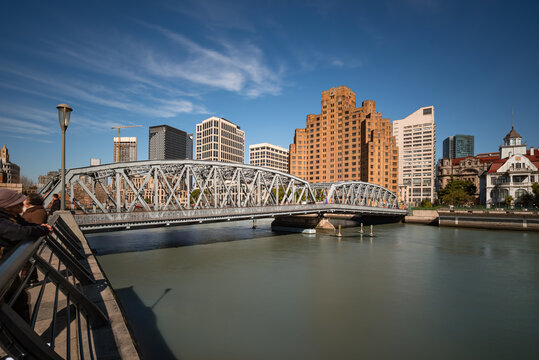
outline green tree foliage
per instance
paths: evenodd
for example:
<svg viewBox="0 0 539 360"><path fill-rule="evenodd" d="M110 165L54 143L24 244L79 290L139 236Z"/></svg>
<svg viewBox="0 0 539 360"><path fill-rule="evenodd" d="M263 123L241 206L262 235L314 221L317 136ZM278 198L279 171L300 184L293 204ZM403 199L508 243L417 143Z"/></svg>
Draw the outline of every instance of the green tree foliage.
<svg viewBox="0 0 539 360"><path fill-rule="evenodd" d="M445 188L438 190L438 196L442 203L446 205L463 205L468 203L473 202L476 191L476 187L472 181L456 180L452 178Z"/></svg>
<svg viewBox="0 0 539 360"><path fill-rule="evenodd" d="M510 194L509 196L507 196L505 197L505 201L506 205L511 205L514 199L513 198Z"/></svg>
<svg viewBox="0 0 539 360"><path fill-rule="evenodd" d="M539 183L536 182L532 184L532 191L534 195L533 204L534 206L539 207Z"/></svg>
<svg viewBox="0 0 539 360"><path fill-rule="evenodd" d="M534 201L535 199L534 195L530 194L525 194L523 195L517 199L518 203L519 206L526 207L530 207L534 205Z"/></svg>
<svg viewBox="0 0 539 360"><path fill-rule="evenodd" d="M200 195L200 189L196 188L198 189L194 189L191 193L191 199L190 203L193 205L197 202Z"/></svg>
<svg viewBox="0 0 539 360"><path fill-rule="evenodd" d="M533 183L532 186L532 193L527 193L523 195L518 198L516 203L520 206L525 207L539 207L539 183Z"/></svg>
<svg viewBox="0 0 539 360"><path fill-rule="evenodd" d="M433 205L430 200L430 199L427 198L427 199L422 200L421 204L420 205L421 207L428 208L432 208L433 206Z"/></svg>
<svg viewBox="0 0 539 360"><path fill-rule="evenodd" d="M285 188L283 187L279 187L279 193L278 202L280 203L283 199L285 195ZM272 193L275 198L276 196L276 188L272 189ZM286 195L287 197L290 196L291 191L287 191L289 192Z"/></svg>

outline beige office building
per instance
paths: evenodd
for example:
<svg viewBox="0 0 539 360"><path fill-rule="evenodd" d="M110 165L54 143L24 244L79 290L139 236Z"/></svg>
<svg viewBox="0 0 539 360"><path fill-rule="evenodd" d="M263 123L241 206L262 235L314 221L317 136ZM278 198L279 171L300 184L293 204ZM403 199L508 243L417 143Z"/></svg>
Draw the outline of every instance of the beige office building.
<svg viewBox="0 0 539 360"><path fill-rule="evenodd" d="M124 162L137 161L137 137L121 137L118 144L118 137L114 137L114 153L113 162ZM119 158L118 155L118 149L119 151Z"/></svg>
<svg viewBox="0 0 539 360"><path fill-rule="evenodd" d="M295 129L294 143L290 145L290 173L312 183L346 181L365 181L383 186L392 191L397 192L398 151L392 132L392 125L389 119L383 118L381 113L376 111L375 101L367 100L362 102L361 107L356 107L356 94L346 86L341 86L321 92L321 114L307 114L306 128Z"/></svg>
<svg viewBox="0 0 539 360"><path fill-rule="evenodd" d="M282 147L267 143L260 143L260 144L249 145L249 164L251 165L264 167L281 171L288 172L289 151Z"/></svg>
<svg viewBox="0 0 539 360"><path fill-rule="evenodd" d="M395 120L393 123L393 131L399 151L398 191L399 201L407 204L416 205L424 199L429 199L432 201L436 197L435 190L435 165L436 153L435 149L436 137L436 128L434 118L434 106L420 108L412 114L401 120Z"/></svg>
<svg viewBox="0 0 539 360"><path fill-rule="evenodd" d="M211 117L196 125L196 160L218 161L244 164L245 154L245 132L240 129L240 127L223 118Z"/></svg>

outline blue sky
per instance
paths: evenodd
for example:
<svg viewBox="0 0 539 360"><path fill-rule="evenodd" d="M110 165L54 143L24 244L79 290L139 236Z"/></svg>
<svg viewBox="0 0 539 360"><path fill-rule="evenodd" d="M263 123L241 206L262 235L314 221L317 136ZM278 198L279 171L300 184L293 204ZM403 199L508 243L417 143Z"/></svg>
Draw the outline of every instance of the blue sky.
<svg viewBox="0 0 539 360"><path fill-rule="evenodd" d="M137 1L82 2L12 1L4 3L0 15L0 146L7 144L13 162L21 166L21 174L37 180L37 176L60 167L60 133L55 106L60 103L69 103L74 109L67 133L67 167L87 166L92 156L107 164L112 161L114 132L110 126L139 124L144 127L123 130L122 136L136 136L138 140L138 159L148 158L148 126L166 124L194 133L196 123L212 115L228 118L246 131L246 146L264 141L287 147L293 141L294 128L305 127L306 114L320 113L320 92L335 86L346 85L357 93L357 103L372 98L383 116L392 120L404 118L420 107L434 105L439 157L443 138L458 133L475 135L475 152L496 151L511 126L511 112L514 107L516 129L530 146L539 146L539 5L535 2L408 0L366 1L207 1Z"/></svg>

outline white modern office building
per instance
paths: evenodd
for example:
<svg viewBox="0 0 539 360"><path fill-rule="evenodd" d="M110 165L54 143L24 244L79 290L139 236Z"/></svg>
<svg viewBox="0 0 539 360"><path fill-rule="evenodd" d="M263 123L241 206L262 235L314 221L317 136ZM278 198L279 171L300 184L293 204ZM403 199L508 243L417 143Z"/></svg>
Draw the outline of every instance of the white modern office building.
<svg viewBox="0 0 539 360"><path fill-rule="evenodd" d="M196 160L218 161L236 163L244 163L245 155L245 132L241 130L239 126L223 118L215 117L211 117L196 125Z"/></svg>
<svg viewBox="0 0 539 360"><path fill-rule="evenodd" d="M260 144L249 145L249 164L251 165L264 167L277 170L284 172L288 172L289 150L279 146L267 143L260 143Z"/></svg>
<svg viewBox="0 0 539 360"><path fill-rule="evenodd" d="M436 130L434 112L434 106L428 106L419 109L405 118L393 121L393 132L399 152L398 189L399 201L411 205L416 205L426 198L432 200L436 197L435 190L435 166L436 152L435 148L436 138Z"/></svg>

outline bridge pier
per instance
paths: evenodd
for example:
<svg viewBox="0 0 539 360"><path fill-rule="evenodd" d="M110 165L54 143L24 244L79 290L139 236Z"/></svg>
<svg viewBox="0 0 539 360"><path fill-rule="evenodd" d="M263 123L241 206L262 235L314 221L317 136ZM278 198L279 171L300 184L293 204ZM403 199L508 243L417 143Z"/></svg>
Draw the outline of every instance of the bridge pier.
<svg viewBox="0 0 539 360"><path fill-rule="evenodd" d="M361 223L365 226L380 224L400 222L404 217L400 215L395 216L393 215L386 216L374 215L348 214L326 213L322 214L294 215L282 216L277 216L271 225L273 230L288 230L297 229L299 233L303 229L316 229L317 232L334 232L339 225L342 228L355 227L359 227Z"/></svg>

